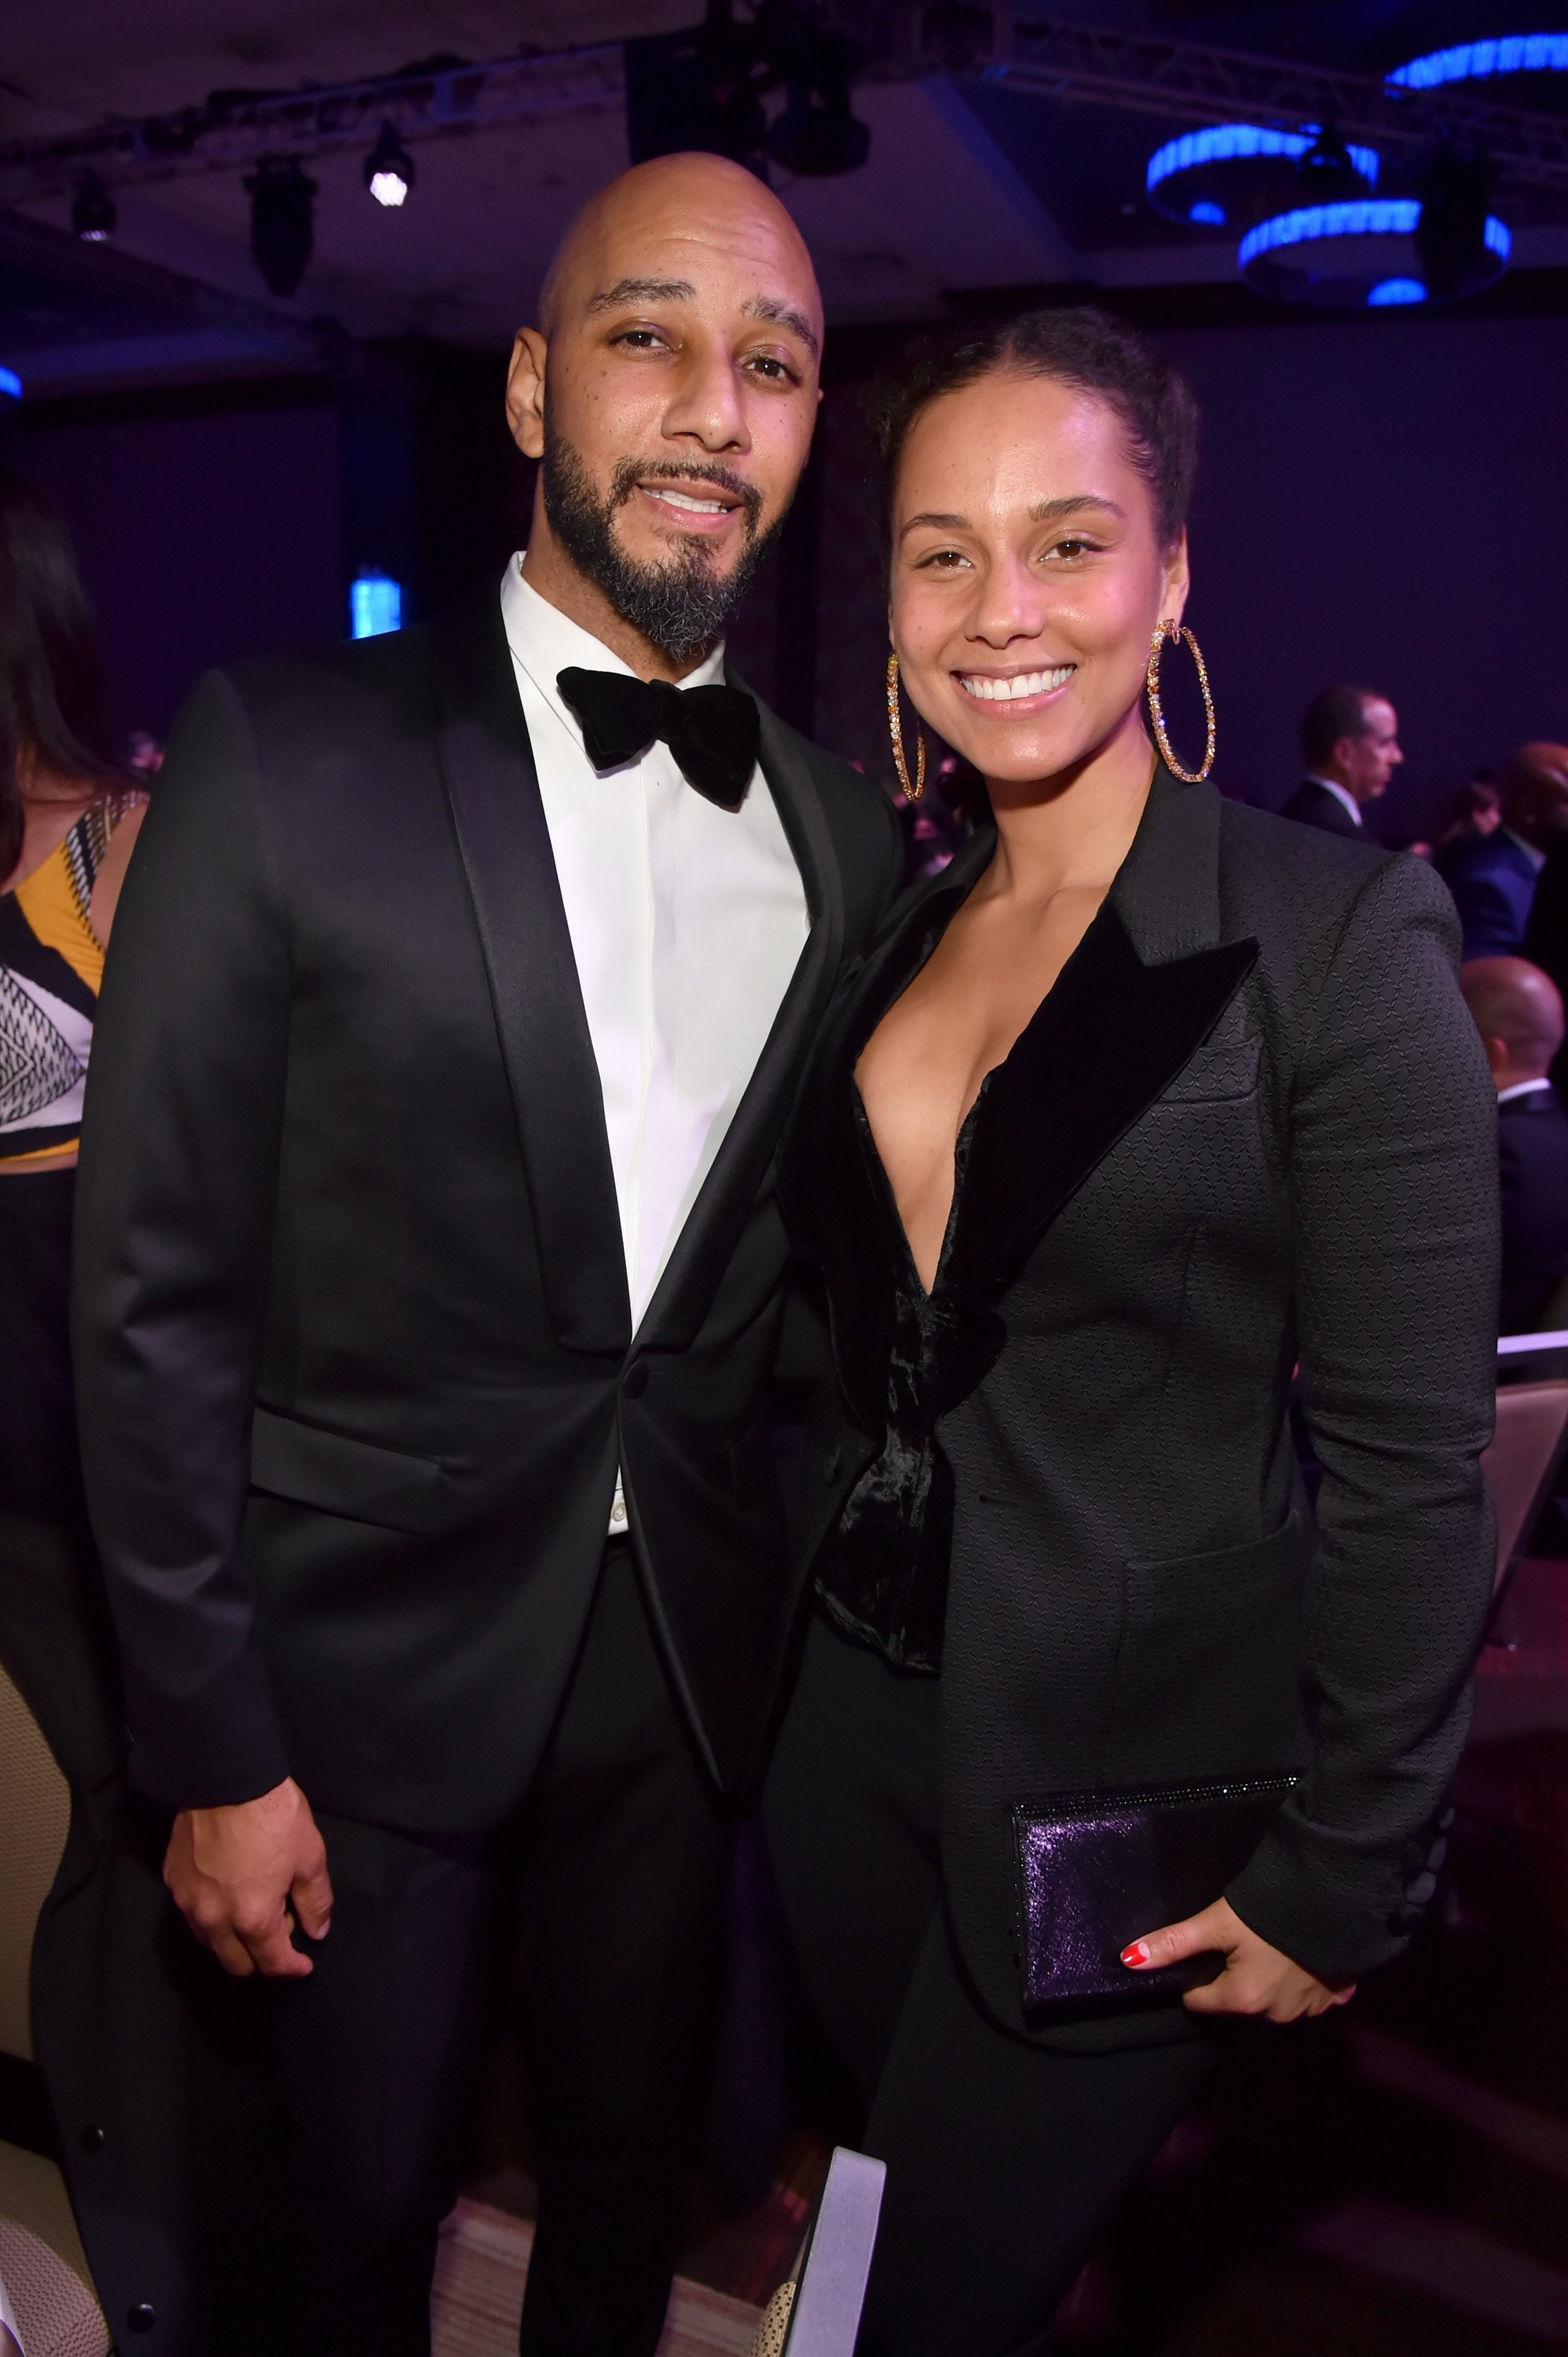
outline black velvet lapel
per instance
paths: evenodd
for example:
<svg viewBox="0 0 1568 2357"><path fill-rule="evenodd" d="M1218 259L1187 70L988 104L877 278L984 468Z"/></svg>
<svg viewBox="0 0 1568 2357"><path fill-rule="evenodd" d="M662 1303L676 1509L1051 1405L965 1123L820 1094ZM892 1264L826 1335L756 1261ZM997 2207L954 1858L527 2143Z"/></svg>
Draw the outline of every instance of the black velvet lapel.
<svg viewBox="0 0 1568 2357"><path fill-rule="evenodd" d="M553 1329L564 1347L619 1355L630 1346L631 1326L622 1238L599 1080L544 813L496 589L490 587L431 626L440 758L489 978L501 1050L514 1103L537 1237L542 1285Z"/></svg>
<svg viewBox="0 0 1568 2357"><path fill-rule="evenodd" d="M1255 941L1221 942L1219 906L1219 796L1207 787L1182 787L1159 770L1134 843L1105 903L1006 1060L990 1078L943 1275L954 1296L958 1329L944 1368L941 1405L950 1405L982 1378L1005 1337L997 1305L1026 1256L1104 1157L1173 1082L1214 1028L1259 954ZM853 1095L853 1066L879 1017L908 985L993 853L994 832L982 829L946 872L904 907L839 1005L822 1043L789 1172L789 1193L826 1271L840 1379L855 1420L875 1436L885 1425L891 1305L878 1204L865 1175Z"/></svg>
<svg viewBox="0 0 1568 2357"><path fill-rule="evenodd" d="M800 1074L828 1004L843 954L843 892L828 824L802 743L759 702L759 762L800 872L811 930L751 1079L646 1312L639 1338L656 1349L685 1349L694 1337L776 1152L798 1089Z"/></svg>

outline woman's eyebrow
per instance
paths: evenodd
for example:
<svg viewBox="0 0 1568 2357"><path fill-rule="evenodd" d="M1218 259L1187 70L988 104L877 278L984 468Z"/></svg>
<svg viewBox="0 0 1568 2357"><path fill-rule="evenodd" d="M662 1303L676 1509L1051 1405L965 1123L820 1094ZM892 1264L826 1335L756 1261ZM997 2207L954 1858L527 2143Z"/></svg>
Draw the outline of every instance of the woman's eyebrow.
<svg viewBox="0 0 1568 2357"><path fill-rule="evenodd" d="M968 520L961 515L939 511L924 511L908 518L901 527L898 536L900 540L910 532L922 526L949 530L961 530L968 528Z"/></svg>
<svg viewBox="0 0 1568 2357"><path fill-rule="evenodd" d="M1114 501L1098 495L1084 494L1062 497L1033 505L1028 511L1031 521L1038 522L1054 522L1084 509L1097 510L1120 520L1125 520L1125 511Z"/></svg>

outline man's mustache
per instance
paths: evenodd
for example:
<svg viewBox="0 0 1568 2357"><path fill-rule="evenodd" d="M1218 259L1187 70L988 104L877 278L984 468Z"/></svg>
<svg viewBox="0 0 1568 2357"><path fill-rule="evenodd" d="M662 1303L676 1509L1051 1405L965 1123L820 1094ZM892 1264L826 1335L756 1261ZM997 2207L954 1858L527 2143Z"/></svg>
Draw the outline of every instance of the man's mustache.
<svg viewBox="0 0 1568 2357"><path fill-rule="evenodd" d="M728 491L740 500L745 510L746 536L754 537L764 501L757 487L734 471L714 462L642 462L626 458L617 465L612 479L609 506L612 511L628 501L640 484L656 479L674 480L683 484L705 483Z"/></svg>

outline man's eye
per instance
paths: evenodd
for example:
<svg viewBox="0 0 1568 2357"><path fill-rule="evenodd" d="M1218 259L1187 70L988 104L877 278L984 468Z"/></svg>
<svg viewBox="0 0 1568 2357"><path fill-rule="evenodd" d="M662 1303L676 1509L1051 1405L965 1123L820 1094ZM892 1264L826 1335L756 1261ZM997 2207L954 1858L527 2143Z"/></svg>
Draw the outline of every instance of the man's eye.
<svg viewBox="0 0 1568 2357"><path fill-rule="evenodd" d="M618 343L639 349L649 349L662 345L663 339L657 331L644 328L625 330L614 339Z"/></svg>
<svg viewBox="0 0 1568 2357"><path fill-rule="evenodd" d="M752 371L765 375L768 381L779 382L795 382L799 381L795 371L774 354L758 353L751 355L745 364Z"/></svg>

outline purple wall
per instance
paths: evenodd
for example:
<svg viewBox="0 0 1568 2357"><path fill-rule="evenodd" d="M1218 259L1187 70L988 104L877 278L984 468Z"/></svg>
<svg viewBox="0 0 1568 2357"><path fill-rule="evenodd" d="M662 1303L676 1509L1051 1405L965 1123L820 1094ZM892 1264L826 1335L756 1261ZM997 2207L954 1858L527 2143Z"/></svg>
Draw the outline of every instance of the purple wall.
<svg viewBox="0 0 1568 2357"><path fill-rule="evenodd" d="M231 413L47 425L25 433L17 456L59 500L71 526L97 613L116 726L164 734L191 683L204 668L256 654L340 638L345 634L338 413L335 405L250 408Z"/></svg>

